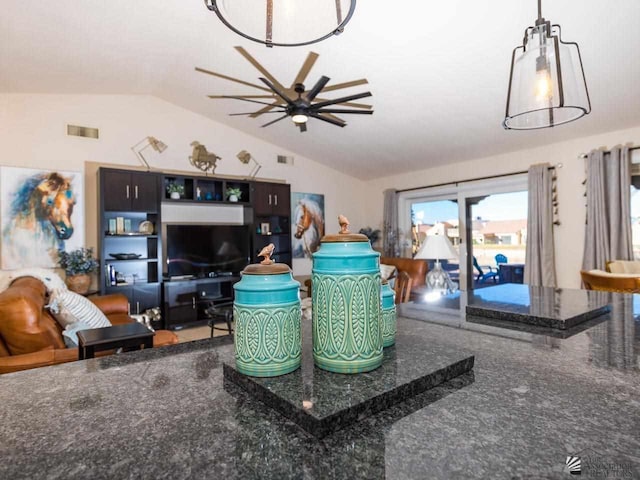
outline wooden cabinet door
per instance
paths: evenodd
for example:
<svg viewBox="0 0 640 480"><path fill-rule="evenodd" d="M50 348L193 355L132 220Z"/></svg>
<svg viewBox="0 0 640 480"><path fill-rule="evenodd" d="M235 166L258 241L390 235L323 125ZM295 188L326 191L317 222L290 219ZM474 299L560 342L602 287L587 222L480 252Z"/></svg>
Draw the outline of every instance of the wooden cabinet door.
<svg viewBox="0 0 640 480"><path fill-rule="evenodd" d="M158 210L158 184L157 177L151 173L131 173L131 209L137 211L144 211L152 213L156 213Z"/></svg>
<svg viewBox="0 0 640 480"><path fill-rule="evenodd" d="M131 196L130 173L117 171L101 171L103 186L103 196L102 201L104 210L113 211L128 211L131 207Z"/></svg>
<svg viewBox="0 0 640 480"><path fill-rule="evenodd" d="M141 314L148 309L157 307L160 305L159 292L159 285L155 284L143 285L145 284L136 284L133 288L133 305L131 305L131 309L132 313Z"/></svg>
<svg viewBox="0 0 640 480"><path fill-rule="evenodd" d="M197 320L197 294L195 284L187 282L185 283L164 283L165 301L165 307L163 313L166 327L178 325L193 322Z"/></svg>
<svg viewBox="0 0 640 480"><path fill-rule="evenodd" d="M252 202L255 215L271 215L272 209L273 196L270 191L270 184L259 182L253 183Z"/></svg>
<svg viewBox="0 0 640 480"><path fill-rule="evenodd" d="M272 206L272 214L282 216L290 216L290 186L285 184L271 184Z"/></svg>

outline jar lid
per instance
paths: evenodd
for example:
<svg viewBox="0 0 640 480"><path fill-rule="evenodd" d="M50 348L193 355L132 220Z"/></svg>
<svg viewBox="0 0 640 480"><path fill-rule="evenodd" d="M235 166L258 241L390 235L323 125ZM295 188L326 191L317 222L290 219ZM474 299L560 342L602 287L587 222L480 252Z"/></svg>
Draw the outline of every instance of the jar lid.
<svg viewBox="0 0 640 480"><path fill-rule="evenodd" d="M340 232L337 234L332 234L326 235L322 237L321 242L325 243L346 242L367 242L370 240L364 234L356 233L352 233L348 231L349 224L349 220L342 214L338 215L338 220L340 227Z"/></svg>
<svg viewBox="0 0 640 480"><path fill-rule="evenodd" d="M274 263L269 265L259 264L253 264L249 265L243 270L242 274L247 275L270 275L288 273L292 272L288 265L281 263Z"/></svg>

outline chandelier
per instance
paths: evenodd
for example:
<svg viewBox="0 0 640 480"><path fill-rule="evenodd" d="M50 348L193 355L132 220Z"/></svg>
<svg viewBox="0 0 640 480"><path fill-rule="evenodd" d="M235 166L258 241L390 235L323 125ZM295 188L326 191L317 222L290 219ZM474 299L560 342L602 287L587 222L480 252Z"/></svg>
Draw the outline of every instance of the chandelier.
<svg viewBox="0 0 640 480"><path fill-rule="evenodd" d="M204 0L207 8L215 13L226 26L238 34L248 39L269 46L298 46L316 43L343 32L345 26L350 20L355 10L356 0Z"/></svg>
<svg viewBox="0 0 640 480"><path fill-rule="evenodd" d="M503 124L505 129L525 130L551 127L570 122L590 113L591 107L581 58L578 45L574 42L562 42L559 25L552 25L541 16L541 0L538 0L538 17L534 26L526 29L522 45L513 50L505 117Z"/></svg>

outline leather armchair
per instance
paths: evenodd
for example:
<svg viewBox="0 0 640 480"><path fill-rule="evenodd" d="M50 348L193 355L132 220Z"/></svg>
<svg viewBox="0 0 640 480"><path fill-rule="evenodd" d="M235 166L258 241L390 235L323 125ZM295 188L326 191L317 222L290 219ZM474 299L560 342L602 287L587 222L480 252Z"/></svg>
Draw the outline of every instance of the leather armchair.
<svg viewBox="0 0 640 480"><path fill-rule="evenodd" d="M45 308L48 301L46 286L39 280L32 277L20 277L13 282L8 289L0 294L0 373L5 373L78 360L78 348L66 348L62 334L62 328ZM117 294L90 298L105 314L113 325L135 322L128 314L128 301L124 295ZM153 340L154 347L177 343L178 339L173 333L165 330L157 330ZM100 352L106 355L113 352Z"/></svg>

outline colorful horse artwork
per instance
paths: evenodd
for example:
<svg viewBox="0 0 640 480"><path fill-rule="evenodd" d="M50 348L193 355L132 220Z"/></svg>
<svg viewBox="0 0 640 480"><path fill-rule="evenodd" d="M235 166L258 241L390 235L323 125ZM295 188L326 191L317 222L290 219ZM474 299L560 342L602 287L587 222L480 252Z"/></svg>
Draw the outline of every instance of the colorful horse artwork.
<svg viewBox="0 0 640 480"><path fill-rule="evenodd" d="M3 220L2 245L2 268L9 269L37 266L42 267L51 267L57 264L57 250L65 248L65 242L71 238L74 233L72 219L76 198L72 185L73 178L56 172L44 172L34 174L8 185L3 182L3 199L5 216ZM12 191L6 192L6 186L13 187Z"/></svg>
<svg viewBox="0 0 640 480"><path fill-rule="evenodd" d="M316 201L308 198L304 198L297 203L294 213L295 231L294 236L293 247L294 257L306 257L311 258L313 252L317 251L320 245L320 241L324 234L324 216L321 208Z"/></svg>

